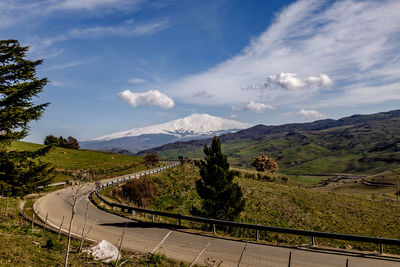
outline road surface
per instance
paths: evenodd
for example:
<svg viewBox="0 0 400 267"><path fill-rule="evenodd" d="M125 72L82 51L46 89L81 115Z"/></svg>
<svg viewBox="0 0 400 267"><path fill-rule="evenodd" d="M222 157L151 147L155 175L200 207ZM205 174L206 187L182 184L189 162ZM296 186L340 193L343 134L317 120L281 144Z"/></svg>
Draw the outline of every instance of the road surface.
<svg viewBox="0 0 400 267"><path fill-rule="evenodd" d="M124 225L126 225L123 245L124 249L137 250L143 252L151 252L165 237L171 231L169 235L157 250L170 258L190 263L194 261L201 251L206 247L203 253L195 263L205 265L206 259L223 262L221 266L237 266L240 260L240 266L288 266L289 253L292 252L291 266L338 266L345 267L347 258L350 267L387 266L400 266L400 260L385 260L341 253L311 251L303 249L296 249L253 243L247 243L233 240L210 237L157 227L155 224L138 222L117 216L98 209L90 203L88 213L88 226L95 222L88 238L99 241L104 239L116 244L122 234ZM71 208L70 204L75 189L71 187L50 193L37 200L34 207L42 219L48 215L48 224L58 228L64 215L64 222L61 229L67 230L71 214ZM90 202L86 194L77 204L77 213L74 218L72 232L80 236L84 223L87 203ZM83 186L80 192L89 192L95 189L93 184Z"/></svg>

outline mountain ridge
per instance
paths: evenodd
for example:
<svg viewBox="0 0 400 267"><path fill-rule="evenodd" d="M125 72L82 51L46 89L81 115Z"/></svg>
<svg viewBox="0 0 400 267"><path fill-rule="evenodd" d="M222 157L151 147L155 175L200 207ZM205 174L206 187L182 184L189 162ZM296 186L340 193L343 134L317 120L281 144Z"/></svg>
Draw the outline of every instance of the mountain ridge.
<svg viewBox="0 0 400 267"><path fill-rule="evenodd" d="M235 165L250 167L250 163L257 155L264 154L277 159L281 170L287 173L307 173L322 174L327 172L332 173L372 173L400 167L400 109L390 111L363 115L357 114L336 120L330 119L320 120L308 123L294 123L275 126L256 125L250 128L226 134L220 136L224 151L229 157L231 163ZM153 151L160 153L160 157L175 158L182 156L196 158L203 158L202 147L210 143L211 139L206 139L172 143L136 153L140 155Z"/></svg>

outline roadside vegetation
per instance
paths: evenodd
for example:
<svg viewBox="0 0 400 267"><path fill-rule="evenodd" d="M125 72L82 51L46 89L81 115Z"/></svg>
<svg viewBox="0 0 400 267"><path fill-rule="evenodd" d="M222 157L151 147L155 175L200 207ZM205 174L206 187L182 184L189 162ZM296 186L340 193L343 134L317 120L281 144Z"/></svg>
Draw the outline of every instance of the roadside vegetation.
<svg viewBox="0 0 400 267"><path fill-rule="evenodd" d="M36 225L32 228L32 224L24 219L20 214L16 206L18 202L17 198L0 199L1 206L0 215L0 241L3 246L0 246L0 266L63 266L67 241L67 237L61 235L60 237L55 233L50 232ZM128 251L122 251L120 263L126 261L123 266L165 266L170 267L187 266L187 264L168 259L162 254L158 254L154 255L143 253ZM71 251L69 257L69 266L115 266L115 262L107 263L102 263L93 259L93 257L86 253L78 253L79 241L73 239L71 242ZM33 212L31 207L35 199L28 199L26 203L24 212L28 217L32 218ZM84 248L90 245L90 243L84 242ZM8 205L6 210L6 200Z"/></svg>
<svg viewBox="0 0 400 267"><path fill-rule="evenodd" d="M348 195L343 195L303 188L290 183L274 182L267 182L266 180L250 179L244 176L236 176L234 181L238 183L242 189L246 201L246 205L238 221L249 223L281 227L348 234L393 238L400 238L400 232L398 225L400 218L400 208L396 203ZM183 164L185 165L170 169L158 174L151 175L145 178L158 188L157 195L148 202L147 208L189 215L193 206L201 207L201 199L196 191L195 181L200 179L199 170L194 164ZM260 239L265 242L276 244L298 245L311 243L310 238L284 234L261 232ZM353 248L372 251L379 251L378 245L362 243L322 239L318 239L316 244L344 248ZM255 239L255 232L250 230L236 229L217 229L219 234L242 238ZM393 253L400 253L400 247L385 246L385 251ZM102 192L119 203L125 200L113 198L111 188ZM200 229L209 231L209 226L199 225Z"/></svg>

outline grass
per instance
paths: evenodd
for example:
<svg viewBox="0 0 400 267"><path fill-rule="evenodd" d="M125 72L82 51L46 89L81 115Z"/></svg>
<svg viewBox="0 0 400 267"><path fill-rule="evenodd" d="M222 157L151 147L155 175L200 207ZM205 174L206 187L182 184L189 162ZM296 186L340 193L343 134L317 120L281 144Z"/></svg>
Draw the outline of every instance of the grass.
<svg viewBox="0 0 400 267"><path fill-rule="evenodd" d="M5 204L2 206L0 220L0 243L4 245L0 247L0 266L63 266L67 241L67 237L63 236L59 239L56 234L43 230L41 227L35 226L33 233L31 229L31 223L26 221L17 212L15 217L12 217L17 200L13 198L9 198L8 215L5 215ZM167 259L163 254L155 255L151 255L143 253L128 251L122 251L122 258L120 262L127 260L127 263L123 266L165 266L170 267L189 266L185 263ZM88 253L76 253L79 246L79 241L71 239L71 251L69 257L69 266L114 266L115 262L109 263L102 263L95 260ZM27 215L31 217L32 213L31 206L35 199L29 199L25 205ZM90 244L85 242L85 247Z"/></svg>
<svg viewBox="0 0 400 267"><path fill-rule="evenodd" d="M393 238L400 239L398 224L400 217L400 206L395 203L368 199L319 191L303 188L289 184L275 183L243 178L234 178L241 187L246 199L246 207L241 216L240 221L250 223L272 226L348 234ZM195 190L195 180L199 178L198 170L195 166L186 164L146 178L155 182L161 189L158 196L150 202L149 208L177 213L190 214L191 207L200 204L200 199ZM310 238L291 235L268 233L261 233L261 237L265 242L279 244L310 244ZM372 251L380 249L377 245L365 243L318 239L318 244L344 248L349 245L355 248ZM239 237L255 237L255 232L248 230L228 229L229 235ZM400 247L385 246L385 251L400 254ZM220 234L227 234L224 229L220 229Z"/></svg>
<svg viewBox="0 0 400 267"><path fill-rule="evenodd" d="M42 161L51 164L56 170L54 182L66 181L80 175L87 176L88 179L107 178L130 173L146 169L143 158L141 157L123 155L97 151L83 150L78 150L55 147L45 156L40 159ZM33 151L43 147L43 145L17 141L12 143L10 149L18 151Z"/></svg>

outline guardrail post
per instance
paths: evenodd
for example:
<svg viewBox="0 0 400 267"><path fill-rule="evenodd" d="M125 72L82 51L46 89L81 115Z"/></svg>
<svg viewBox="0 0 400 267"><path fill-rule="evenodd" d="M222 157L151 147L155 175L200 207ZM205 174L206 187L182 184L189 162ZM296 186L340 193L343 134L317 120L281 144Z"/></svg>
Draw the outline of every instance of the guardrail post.
<svg viewBox="0 0 400 267"><path fill-rule="evenodd" d="M312 246L315 246L315 238L316 237L312 236ZM313 231L312 229L311 231Z"/></svg>
<svg viewBox="0 0 400 267"><path fill-rule="evenodd" d="M257 228L256 233L256 241L259 241L259 231Z"/></svg>
<svg viewBox="0 0 400 267"><path fill-rule="evenodd" d="M180 217L178 218L178 225L181 226L181 218ZM180 215L179 215L180 216Z"/></svg>
<svg viewBox="0 0 400 267"><path fill-rule="evenodd" d="M136 211L132 210L131 211L132 216L135 216L135 212Z"/></svg>
<svg viewBox="0 0 400 267"><path fill-rule="evenodd" d="M384 250L383 248L383 244L384 243L380 242L380 254L383 254ZM381 236L381 238L382 238L382 237Z"/></svg>
<svg viewBox="0 0 400 267"><path fill-rule="evenodd" d="M155 216L156 215L152 214L152 222L155 222Z"/></svg>
<svg viewBox="0 0 400 267"><path fill-rule="evenodd" d="M216 234L216 225L214 224L212 224L213 230L213 234Z"/></svg>

